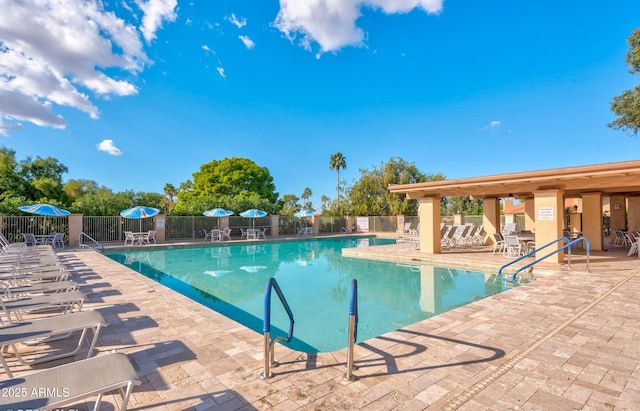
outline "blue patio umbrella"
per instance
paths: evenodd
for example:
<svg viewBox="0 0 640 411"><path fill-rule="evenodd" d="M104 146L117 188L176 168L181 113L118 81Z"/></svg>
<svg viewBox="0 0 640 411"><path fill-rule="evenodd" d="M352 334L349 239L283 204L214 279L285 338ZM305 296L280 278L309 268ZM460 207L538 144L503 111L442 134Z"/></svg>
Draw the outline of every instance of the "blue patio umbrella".
<svg viewBox="0 0 640 411"><path fill-rule="evenodd" d="M69 211L61 209L53 205L47 204L36 204L29 206L20 206L19 209L25 212L46 216L57 216L62 217L70 215Z"/></svg>
<svg viewBox="0 0 640 411"><path fill-rule="evenodd" d="M229 216L234 214L234 212L226 210L222 208L213 208L215 209L208 210L204 212L203 211L203 215L210 217L222 217Z"/></svg>
<svg viewBox="0 0 640 411"><path fill-rule="evenodd" d="M294 214L294 216L302 218L305 217L309 217L314 215L316 211L312 210L302 210Z"/></svg>
<svg viewBox="0 0 640 411"><path fill-rule="evenodd" d="M204 212L203 211L203 215L210 217L218 217L216 218L229 216L234 214L234 212L220 208L213 208L215 209L208 210ZM219 219L218 221L218 227L219 225Z"/></svg>
<svg viewBox="0 0 640 411"><path fill-rule="evenodd" d="M268 215L268 213L264 211L256 209L250 209L240 213L240 216L253 219L252 224L253 225L255 225L255 218L257 218L264 217Z"/></svg>
<svg viewBox="0 0 640 411"><path fill-rule="evenodd" d="M155 216L155 215L159 214L160 210L155 208L143 206L137 206L121 211L120 214L123 218L134 219L140 219L140 224L139 222L140 227L139 231L141 231L141 219Z"/></svg>
<svg viewBox="0 0 640 411"><path fill-rule="evenodd" d="M65 217L71 214L69 211L59 208L53 205L47 204L36 204L29 206L26 205L17 207L21 210L28 213L40 215L44 216L44 223L43 221L44 230L46 230L46 217L48 216Z"/></svg>

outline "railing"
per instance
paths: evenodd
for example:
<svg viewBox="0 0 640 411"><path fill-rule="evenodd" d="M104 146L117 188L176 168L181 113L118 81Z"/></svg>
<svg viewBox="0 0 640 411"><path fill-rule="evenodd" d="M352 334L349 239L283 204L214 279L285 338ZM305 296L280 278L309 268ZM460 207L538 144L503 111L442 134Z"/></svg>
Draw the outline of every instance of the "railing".
<svg viewBox="0 0 640 411"><path fill-rule="evenodd" d="M81 232L78 237L78 243L79 247L84 247L91 248L95 248L83 242L83 239L88 239L100 249L100 251L104 251L104 246L100 243L91 237L87 234L83 232Z"/></svg>
<svg viewBox="0 0 640 411"><path fill-rule="evenodd" d="M262 379L269 378L273 376L269 369L278 365L274 360L274 350L275 342L290 342L293 336L294 324L294 320L292 312L279 286L274 278L270 278L267 283L265 291L263 333L264 331L264 370L260 375ZM287 337L276 337L271 339L270 335L271 329L271 290L274 289L289 318L289 329Z"/></svg>
<svg viewBox="0 0 640 411"><path fill-rule="evenodd" d="M589 266L590 244L587 238L581 237L571 241L566 237L560 237L539 248L521 256L514 260L500 267L497 276L501 278L503 269L520 261L525 258L529 257L546 248L561 241L566 241L567 244L549 253L522 267L515 271L512 277L512 281L516 281L518 273L551 256L568 248L568 268L571 268L571 247L581 241L586 243L586 272L589 272Z"/></svg>
<svg viewBox="0 0 640 411"><path fill-rule="evenodd" d="M347 358L346 371L343 377L344 380L348 381L352 381L356 379L353 373L354 366L353 362L354 352L354 346L357 339L358 311L357 282L354 278L351 283L351 287L349 307L349 328L348 337Z"/></svg>

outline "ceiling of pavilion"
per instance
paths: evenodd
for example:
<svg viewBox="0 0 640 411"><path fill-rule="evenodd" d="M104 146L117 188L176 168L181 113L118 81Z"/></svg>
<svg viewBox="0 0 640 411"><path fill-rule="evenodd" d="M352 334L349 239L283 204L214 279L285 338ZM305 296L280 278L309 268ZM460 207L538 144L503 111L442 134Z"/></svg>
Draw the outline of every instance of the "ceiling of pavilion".
<svg viewBox="0 0 640 411"><path fill-rule="evenodd" d="M475 199L512 197L519 198L532 198L535 191L552 190L564 190L564 197L578 197L582 194L599 192L605 196L618 195L623 196L640 195L640 161L620 162L523 172L422 183L389 186L390 192L405 193L412 199L418 199L431 197L470 196Z"/></svg>

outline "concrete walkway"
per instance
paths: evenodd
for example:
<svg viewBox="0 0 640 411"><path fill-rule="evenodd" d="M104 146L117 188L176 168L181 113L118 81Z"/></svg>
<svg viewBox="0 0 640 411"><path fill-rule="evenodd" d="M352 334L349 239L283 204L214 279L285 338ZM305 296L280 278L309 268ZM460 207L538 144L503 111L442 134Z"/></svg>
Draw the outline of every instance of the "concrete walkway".
<svg viewBox="0 0 640 411"><path fill-rule="evenodd" d="M143 383L134 390L130 410L322 410L359 409L382 410L636 410L640 403L640 335L640 262L637 256L626 257L626 249L614 249L594 256L586 274L584 256L575 256L570 270L549 265L534 269L535 281L357 345L355 381L343 381L346 351L308 355L277 346L275 357L280 363L271 379L260 379L263 363L263 336L232 321L93 251L65 250L58 253L74 273L74 278L90 297L84 308L100 310L110 323L100 334L98 348L102 353L115 349L129 354ZM490 250L466 250L443 254L440 258L495 267L506 259L491 254ZM358 251L360 258L403 259L418 264L419 253L392 245L383 250ZM113 409L120 398L112 394L104 399L103 409ZM34 370L14 364L17 376Z"/></svg>

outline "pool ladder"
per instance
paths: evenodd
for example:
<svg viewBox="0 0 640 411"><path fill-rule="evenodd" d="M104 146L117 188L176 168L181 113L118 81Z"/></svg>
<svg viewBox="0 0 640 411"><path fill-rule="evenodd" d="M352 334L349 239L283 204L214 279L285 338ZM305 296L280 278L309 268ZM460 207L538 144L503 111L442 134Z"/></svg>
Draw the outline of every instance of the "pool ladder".
<svg viewBox="0 0 640 411"><path fill-rule="evenodd" d="M263 370L259 376L263 379L272 378L271 368L278 365L274 358L275 342L290 342L293 337L294 325L295 323L293 314L285 297L275 278L270 278L267 282L265 290L263 331L264 335L264 351ZM357 282L354 278L351 283L349 310L349 325L346 369L343 379L347 381L352 381L356 379L352 371L357 368L353 365L354 352L354 347L357 337L358 312L357 295ZM286 312L289 318L289 329L287 337L280 336L271 338L271 296L272 290L274 290Z"/></svg>

